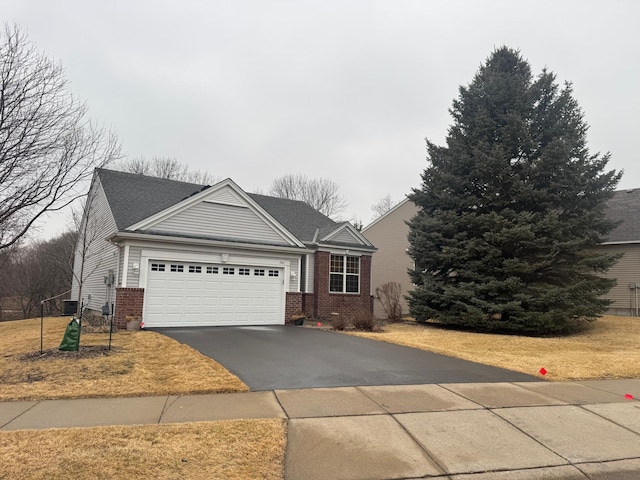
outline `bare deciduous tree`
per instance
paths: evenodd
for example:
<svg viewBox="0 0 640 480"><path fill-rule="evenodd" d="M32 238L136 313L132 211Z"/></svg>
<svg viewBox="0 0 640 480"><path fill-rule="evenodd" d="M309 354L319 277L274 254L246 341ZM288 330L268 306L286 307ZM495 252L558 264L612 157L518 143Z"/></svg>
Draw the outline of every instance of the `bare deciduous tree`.
<svg viewBox="0 0 640 480"><path fill-rule="evenodd" d="M75 232L68 232L52 239L4 249L1 255L5 257L0 275L0 303L5 303L11 311L7 312L7 319L28 318L35 316L40 312L40 302L45 299L55 297L70 290L72 270L71 264L75 237ZM59 314L62 310L62 298L56 298L44 303L44 313L48 315ZM16 315L16 308L20 311L20 315Z"/></svg>
<svg viewBox="0 0 640 480"><path fill-rule="evenodd" d="M388 282L376 288L376 299L380 302L387 319L393 322L401 321L402 311L401 302L402 294L401 285L396 282Z"/></svg>
<svg viewBox="0 0 640 480"><path fill-rule="evenodd" d="M388 193L387 195L378 201L378 202L371 206L371 210L375 213L372 217L372 221L380 217L390 210L394 206L394 202L393 202L391 197Z"/></svg>
<svg viewBox="0 0 640 480"><path fill-rule="evenodd" d="M149 160L143 157L137 158L129 158L118 163L115 168L121 171L138 174L204 185L216 183L217 179L209 173L198 170L190 170L188 166L174 158L166 157L153 157Z"/></svg>
<svg viewBox="0 0 640 480"><path fill-rule="evenodd" d="M5 24L0 33L0 250L10 247L23 237L37 220L47 212L60 210L85 194L85 182L92 174L94 167L103 166L119 156L120 147L115 135L87 119L87 106L72 95L62 66L53 62L35 48L17 26Z"/></svg>
<svg viewBox="0 0 640 480"><path fill-rule="evenodd" d="M342 212L348 204L341 194L339 185L335 182L326 178L309 178L299 173L297 174L288 174L274 180L269 191L270 195L277 197L304 201L328 217L334 217Z"/></svg>

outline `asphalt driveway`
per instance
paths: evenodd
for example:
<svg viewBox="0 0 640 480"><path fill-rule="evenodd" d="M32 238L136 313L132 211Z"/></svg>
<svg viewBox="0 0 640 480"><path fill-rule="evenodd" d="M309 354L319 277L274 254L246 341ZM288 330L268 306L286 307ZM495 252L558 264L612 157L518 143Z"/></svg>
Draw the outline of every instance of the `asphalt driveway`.
<svg viewBox="0 0 640 480"><path fill-rule="evenodd" d="M257 327L213 327L159 328L151 329L190 346L214 359L240 378L254 391L321 387L399 385L443 383L516 382L539 381L536 377L415 349L311 328L287 326L263 326Z"/></svg>

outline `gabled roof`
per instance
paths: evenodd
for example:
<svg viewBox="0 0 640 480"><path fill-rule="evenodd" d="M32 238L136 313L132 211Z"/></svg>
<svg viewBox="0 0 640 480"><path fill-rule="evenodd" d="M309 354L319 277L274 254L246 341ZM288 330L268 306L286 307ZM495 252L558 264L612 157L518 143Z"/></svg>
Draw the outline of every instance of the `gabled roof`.
<svg viewBox="0 0 640 480"><path fill-rule="evenodd" d="M97 169L97 173L110 206L118 230L123 231L128 227L145 219L203 190L205 186L141 175L104 169Z"/></svg>
<svg viewBox="0 0 640 480"><path fill-rule="evenodd" d="M212 187L105 169L97 169L96 171L103 188L119 231L125 231L130 227ZM319 231L326 235L341 227L343 223L337 223L304 202L256 194L247 194L247 196L305 245L316 243Z"/></svg>
<svg viewBox="0 0 640 480"><path fill-rule="evenodd" d="M337 223L315 209L305 202L249 193L248 195L274 218L304 243L313 243L315 233L317 229L334 229L339 225Z"/></svg>
<svg viewBox="0 0 640 480"><path fill-rule="evenodd" d="M614 196L608 201L606 213L609 219L617 222L621 222L609 235L606 243L615 243L640 242L640 189L633 189L629 190L622 190L614 192Z"/></svg>
<svg viewBox="0 0 640 480"><path fill-rule="evenodd" d="M362 229L363 234L366 231L370 228L394 212L406 203L410 201L409 197L405 198L397 204L382 215L373 220L373 221Z"/></svg>

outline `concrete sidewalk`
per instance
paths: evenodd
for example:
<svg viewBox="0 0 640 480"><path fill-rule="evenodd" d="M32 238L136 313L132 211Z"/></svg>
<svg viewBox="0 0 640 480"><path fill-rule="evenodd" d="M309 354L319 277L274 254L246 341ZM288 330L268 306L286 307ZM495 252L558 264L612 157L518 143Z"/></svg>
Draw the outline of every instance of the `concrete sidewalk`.
<svg viewBox="0 0 640 480"><path fill-rule="evenodd" d="M640 478L640 380L610 380L567 383L541 382L322 388L233 394L41 401L0 403L0 430L33 429L206 421L244 418L288 418L288 442L285 466L285 479L410 479L435 477L459 480L519 479L578 479L619 480Z"/></svg>

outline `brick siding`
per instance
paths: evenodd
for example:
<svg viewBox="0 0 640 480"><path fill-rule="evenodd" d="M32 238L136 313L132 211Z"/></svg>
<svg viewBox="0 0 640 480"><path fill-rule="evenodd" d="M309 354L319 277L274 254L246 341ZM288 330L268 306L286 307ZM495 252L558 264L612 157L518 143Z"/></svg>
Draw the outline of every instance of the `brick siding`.
<svg viewBox="0 0 640 480"><path fill-rule="evenodd" d="M324 320L329 320L332 313L338 313L348 318L352 317L363 310L367 311L371 311L371 301L370 296L371 280L371 256L360 256L360 294L329 293L330 256L329 252L317 251L315 255L314 279L315 299L313 309L313 313L314 317Z"/></svg>
<svg viewBox="0 0 640 480"><path fill-rule="evenodd" d="M114 319L116 327L120 329L126 329L126 316L131 315L142 316L144 297L144 288L116 288L116 297Z"/></svg>

